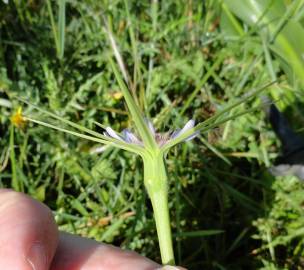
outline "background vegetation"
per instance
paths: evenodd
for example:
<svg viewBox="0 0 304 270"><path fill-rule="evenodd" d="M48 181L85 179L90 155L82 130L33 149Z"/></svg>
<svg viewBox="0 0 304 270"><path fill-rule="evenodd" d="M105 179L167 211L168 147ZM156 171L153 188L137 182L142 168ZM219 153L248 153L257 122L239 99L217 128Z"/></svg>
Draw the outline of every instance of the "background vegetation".
<svg viewBox="0 0 304 270"><path fill-rule="evenodd" d="M132 249L159 262L159 256L155 228L150 204L143 186L141 161L131 154L111 148L102 148L98 145L36 125L26 124L13 125L10 118L22 104L14 98L18 96L71 120L100 131L92 121L96 121L119 130L132 125L108 60L108 55L112 54L103 27L101 12L104 11L125 59L139 104L159 130L172 130L181 126L191 117L201 122L254 88L276 80L276 84L268 88L266 94L273 98L300 132L304 122L303 71L304 42L302 33L304 20L303 1L242 1L243 5L236 5L236 1L195 0L179 1L43 1L35 0L27 1L9 0L0 3L0 187L11 187L28 194L47 204L53 211L60 229ZM303 250L304 199L302 182L293 177L272 177L267 170L279 152L279 144L265 117L264 111L260 110L241 117L176 148L171 152L168 167L170 179L170 208L178 263L192 269L304 269ZM52 121L26 105L23 112L46 121ZM230 114L261 104L257 98L250 103L233 110Z"/></svg>

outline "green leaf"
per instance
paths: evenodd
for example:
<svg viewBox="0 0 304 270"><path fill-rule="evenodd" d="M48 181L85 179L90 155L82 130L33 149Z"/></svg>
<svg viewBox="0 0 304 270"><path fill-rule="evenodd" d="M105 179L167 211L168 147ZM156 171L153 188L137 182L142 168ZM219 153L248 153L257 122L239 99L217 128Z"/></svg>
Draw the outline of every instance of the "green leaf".
<svg viewBox="0 0 304 270"><path fill-rule="evenodd" d="M268 45L273 52L274 52L292 82L294 75L303 87L304 83L304 60L303 56L304 52L304 29L300 22L293 19L294 13L303 6L303 1L294 1L286 8L283 0L254 0L256 1L244 0L240 1L236 0L224 0L224 2L234 14L253 27L263 36L268 39ZM285 70L287 66L290 70Z"/></svg>

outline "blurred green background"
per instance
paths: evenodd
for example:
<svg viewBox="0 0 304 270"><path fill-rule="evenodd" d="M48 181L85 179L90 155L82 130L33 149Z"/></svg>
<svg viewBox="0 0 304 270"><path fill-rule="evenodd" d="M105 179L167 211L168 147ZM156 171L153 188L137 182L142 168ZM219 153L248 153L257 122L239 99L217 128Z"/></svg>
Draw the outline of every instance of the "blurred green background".
<svg viewBox="0 0 304 270"><path fill-rule="evenodd" d="M304 115L304 0L260 0L143 1L119 0L115 1L31 0L1 0L0 7L0 187L10 187L28 194L47 204L53 211L60 229L134 250L155 260L160 261L151 205L144 190L141 161L133 155L110 147L105 148L87 141L33 124L13 125L11 119L21 105L24 113L44 121L54 123L51 119L15 100L17 95L61 116L101 132L92 122L96 121L119 130L132 125L119 88L108 61L108 55L112 55L103 26L101 13L104 13L119 45L133 83L133 90L142 109L160 131L177 129L191 117L200 123L252 89L277 80L264 94L269 95L288 118L297 131L303 131ZM304 245L303 241L304 209L303 183L294 177L272 177L267 169L279 153L280 146L261 109L223 125L190 142L178 146L169 153L168 171L170 179L169 196L176 255L178 264L194 269L304 269ZM233 114L261 104L260 98L256 98L248 104L244 104L229 113Z"/></svg>

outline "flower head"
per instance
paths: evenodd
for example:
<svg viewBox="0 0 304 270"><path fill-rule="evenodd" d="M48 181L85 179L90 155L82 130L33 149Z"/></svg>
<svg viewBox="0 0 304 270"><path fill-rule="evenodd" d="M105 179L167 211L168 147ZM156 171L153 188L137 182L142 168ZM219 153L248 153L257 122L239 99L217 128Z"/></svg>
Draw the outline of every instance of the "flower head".
<svg viewBox="0 0 304 270"><path fill-rule="evenodd" d="M161 147L168 143L170 140L175 139L182 135L186 132L191 129L195 126L195 121L191 119L185 125L182 129L178 129L172 132L160 133L156 132L156 131L151 121L147 120L146 119L146 123L150 132L158 146ZM144 145L143 141L135 134L128 129L124 129L121 134L120 134L115 131L110 127L106 127L104 134L105 136L109 137L131 144L142 146ZM199 134L196 131L195 133L184 139L184 141L188 141L194 138Z"/></svg>
<svg viewBox="0 0 304 270"><path fill-rule="evenodd" d="M11 119L12 124L19 128L24 128L26 124L26 119L23 117L22 112L22 107L18 107L17 111L12 115L10 121Z"/></svg>

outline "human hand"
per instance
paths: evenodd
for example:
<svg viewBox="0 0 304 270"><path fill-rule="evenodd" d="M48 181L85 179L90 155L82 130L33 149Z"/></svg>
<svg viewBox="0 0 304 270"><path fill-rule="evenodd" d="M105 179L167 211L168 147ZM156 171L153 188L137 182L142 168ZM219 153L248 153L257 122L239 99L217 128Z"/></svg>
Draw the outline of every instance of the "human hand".
<svg viewBox="0 0 304 270"><path fill-rule="evenodd" d="M110 245L98 243L95 241L64 233L59 233L50 209L41 203L21 193L5 189L0 189L0 269L3 270L152 270L159 269L161 266L154 262L131 251L124 251L116 247ZM182 268L171 267L160 268L165 270L182 269Z"/></svg>

